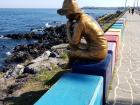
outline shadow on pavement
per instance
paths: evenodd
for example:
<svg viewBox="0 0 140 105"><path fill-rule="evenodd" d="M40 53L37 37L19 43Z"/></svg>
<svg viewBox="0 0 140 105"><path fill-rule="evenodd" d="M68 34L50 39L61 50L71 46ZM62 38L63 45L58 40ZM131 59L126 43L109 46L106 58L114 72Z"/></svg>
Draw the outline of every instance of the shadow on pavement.
<svg viewBox="0 0 140 105"><path fill-rule="evenodd" d="M140 100L132 102L134 103L132 104L131 101L132 100L122 100L120 99L116 101L118 102L114 105L136 105L140 105ZM115 103L113 102L115 101L111 100L105 105L113 105Z"/></svg>

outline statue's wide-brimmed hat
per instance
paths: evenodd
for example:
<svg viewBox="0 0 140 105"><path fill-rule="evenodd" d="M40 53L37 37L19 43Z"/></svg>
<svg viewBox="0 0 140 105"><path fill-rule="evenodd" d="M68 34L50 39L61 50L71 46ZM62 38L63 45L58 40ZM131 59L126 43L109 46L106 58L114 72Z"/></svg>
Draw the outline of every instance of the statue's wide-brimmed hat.
<svg viewBox="0 0 140 105"><path fill-rule="evenodd" d="M57 13L60 15L67 15L75 13L83 13L81 9L79 8L77 3L76 0L64 0L63 5L61 9L57 10Z"/></svg>

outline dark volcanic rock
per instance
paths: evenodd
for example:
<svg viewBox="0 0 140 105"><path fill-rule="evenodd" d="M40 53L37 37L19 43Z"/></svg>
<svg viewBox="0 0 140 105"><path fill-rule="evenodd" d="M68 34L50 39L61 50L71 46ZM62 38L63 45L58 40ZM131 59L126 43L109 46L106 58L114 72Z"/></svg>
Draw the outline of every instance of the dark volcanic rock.
<svg viewBox="0 0 140 105"><path fill-rule="evenodd" d="M11 55L9 56L8 57L5 61L7 62L5 63L14 63L12 62L20 63L24 62L26 60L32 60L30 59L35 58L39 56L47 50L50 49L53 44L52 45L48 43L49 44L37 43L35 44L23 45L19 45L15 47Z"/></svg>
<svg viewBox="0 0 140 105"><path fill-rule="evenodd" d="M21 38L30 39L37 39L39 43L24 45L19 45L15 47L12 53L12 55L11 55L6 59L6 63L19 62L17 63L22 62L23 62L28 59L36 58L37 57L46 51L46 50L51 49L52 46L64 43L67 43L68 41L66 37L66 25L63 25L59 26L46 28L42 31L44 31L44 34L42 35L38 35L33 33L25 34L14 34L10 35L10 34L5 37L9 37L15 39L23 39Z"/></svg>
<svg viewBox="0 0 140 105"><path fill-rule="evenodd" d="M10 56L6 59L6 63L18 62L17 63L23 62L27 59L28 59L32 58L30 54L28 53L30 52L24 51L26 52L22 51L18 51L20 52L15 52Z"/></svg>
<svg viewBox="0 0 140 105"><path fill-rule="evenodd" d="M44 42L42 41L46 40L50 43L53 44L51 43L55 44L54 43L58 44L58 43L60 44L64 42L64 43L68 42L66 36L66 25L63 24L63 25L58 26L54 27L50 27L46 28L43 30L42 30L44 34L37 34L33 32L28 33L24 34L19 34L21 33L17 34L10 34L6 35L6 37L14 39L29 39L27 40L31 39L35 39L41 41L39 42Z"/></svg>
<svg viewBox="0 0 140 105"><path fill-rule="evenodd" d="M35 70L28 67L25 67L25 68L23 73L36 74L37 72Z"/></svg>

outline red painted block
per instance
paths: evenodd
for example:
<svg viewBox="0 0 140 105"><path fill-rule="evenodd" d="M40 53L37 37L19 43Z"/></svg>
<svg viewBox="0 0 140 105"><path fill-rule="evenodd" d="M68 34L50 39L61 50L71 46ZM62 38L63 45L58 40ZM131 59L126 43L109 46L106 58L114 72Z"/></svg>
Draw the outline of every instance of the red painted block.
<svg viewBox="0 0 140 105"><path fill-rule="evenodd" d="M106 38L108 42L115 42L116 44L116 48L117 52L116 50L116 54L118 57L119 47L119 36L114 36L116 35L112 36L114 35L111 36L109 35L105 35L105 39Z"/></svg>
<svg viewBox="0 0 140 105"><path fill-rule="evenodd" d="M121 46L121 32L117 31L108 31L103 35L114 36L118 36L119 38L119 46Z"/></svg>

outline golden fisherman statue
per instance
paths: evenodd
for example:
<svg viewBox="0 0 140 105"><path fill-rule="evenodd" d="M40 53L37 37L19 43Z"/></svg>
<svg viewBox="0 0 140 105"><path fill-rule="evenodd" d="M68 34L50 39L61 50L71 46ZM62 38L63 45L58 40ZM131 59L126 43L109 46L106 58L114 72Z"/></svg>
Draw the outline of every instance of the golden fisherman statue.
<svg viewBox="0 0 140 105"><path fill-rule="evenodd" d="M104 33L103 31L97 22L92 18L86 14L79 8L77 3L76 0L64 0L63 4L62 9L60 9L56 12L60 15L65 15L68 20L67 25L67 36L69 41L70 49L71 49L68 54L69 56L69 65L76 59L94 60L97 61L103 60L106 57L107 53L107 42L105 38L104 37Z"/></svg>

